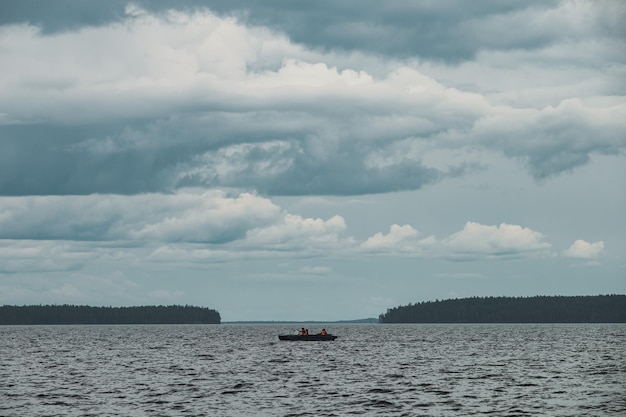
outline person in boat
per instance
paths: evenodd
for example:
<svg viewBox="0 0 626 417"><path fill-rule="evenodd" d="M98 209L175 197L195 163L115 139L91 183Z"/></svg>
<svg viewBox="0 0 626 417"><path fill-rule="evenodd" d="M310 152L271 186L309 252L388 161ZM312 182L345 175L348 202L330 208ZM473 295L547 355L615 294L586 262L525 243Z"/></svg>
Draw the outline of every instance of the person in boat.
<svg viewBox="0 0 626 417"><path fill-rule="evenodd" d="M303 326L303 328L301 328L300 334L301 336L305 336L307 333L306 334L306 330Z"/></svg>
<svg viewBox="0 0 626 417"><path fill-rule="evenodd" d="M327 335L327 333L325 329L323 328L320 333L320 335L325 336Z"/></svg>

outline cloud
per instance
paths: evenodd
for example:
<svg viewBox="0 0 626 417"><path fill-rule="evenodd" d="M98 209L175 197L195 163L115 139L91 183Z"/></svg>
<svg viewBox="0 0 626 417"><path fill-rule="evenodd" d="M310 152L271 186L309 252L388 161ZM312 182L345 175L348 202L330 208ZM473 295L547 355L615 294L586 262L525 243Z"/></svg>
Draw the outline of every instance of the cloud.
<svg viewBox="0 0 626 417"><path fill-rule="evenodd" d="M419 232L409 225L400 226L394 223L390 228L389 234L384 235L380 232L369 238L362 244L362 248L369 250L400 249L408 246L412 246L411 243L416 241Z"/></svg>
<svg viewBox="0 0 626 417"><path fill-rule="evenodd" d="M552 246L544 241L543 234L521 226L503 223L498 226L483 225L475 222L467 222L462 230L447 237L442 242L450 251L452 258L459 259L472 258L476 256L483 256L499 258L546 255Z"/></svg>
<svg viewBox="0 0 626 417"><path fill-rule="evenodd" d="M578 99L562 100L557 106L551 106L538 110L521 110L503 109L481 119L474 127L478 140L488 142L488 147L501 150L504 154L525 161L532 175L537 179L544 179L587 163L593 153L618 155L626 146L625 133L626 124L623 117L626 113L626 106L622 100L607 99L603 103L585 102Z"/></svg>
<svg viewBox="0 0 626 417"><path fill-rule="evenodd" d="M418 232L410 225L399 226L392 225L389 233L385 235L378 233L364 241L359 248L366 252L423 257L441 257L453 260L476 260L489 258L498 259L508 259L543 256L547 255L551 247L549 243L545 242L542 234L530 229L504 223L497 226L484 225L473 222L467 222L462 230L442 239L431 236L420 238Z"/></svg>
<svg viewBox="0 0 626 417"><path fill-rule="evenodd" d="M593 242L588 242L584 240L575 240L569 248L563 251L563 255L569 258L592 260L597 258L601 255L604 250L605 245L603 241Z"/></svg>
<svg viewBox="0 0 626 417"><path fill-rule="evenodd" d="M6 93L7 119L21 122L5 127L7 152L3 161L0 192L5 194L108 193L133 193L170 190L186 185L250 187L273 194L358 194L417 188L440 178L438 171L423 166L418 157L388 159L383 167L371 162L380 140L444 128L440 119L435 127L418 113L433 100L448 102L460 119L464 113L474 113L473 96L447 92L444 87L412 70L402 70L377 83L367 72L279 57L274 71L246 72L246 68L264 57L266 43L276 41L268 32L247 29L233 20L221 20L209 13L186 15L173 12L165 17L143 16L121 25L84 29L80 31L41 37L32 26L7 27L7 43L14 35L23 47L7 53ZM104 45L95 57L89 39L130 39L118 46ZM406 104L411 107L400 125L394 109ZM25 68L57 67L56 72L35 71L23 76ZM120 61L120 55L135 57L141 44L142 61ZM201 62L214 48L225 53L206 63ZM23 143L39 146L43 153L34 154ZM164 65L163 49L171 56ZM233 37L242 44L233 48ZM394 107L382 111L383 103ZM61 51L52 56L47 50ZM183 41L187 49L177 47ZM16 160L28 162L17 166ZM303 54L295 48L292 54Z"/></svg>
<svg viewBox="0 0 626 417"><path fill-rule="evenodd" d="M304 217L286 212L266 198L248 193L230 195L222 191L191 190L187 189L173 194L146 194L130 196L112 195L0 197L0 257L3 261L1 272L71 270L80 269L84 263L103 261L123 261L126 255L140 262L166 263L170 262L209 263L225 262L230 260L274 257L281 253L324 254L354 246L354 239L345 235L347 227L343 218L336 215L326 219Z"/></svg>
<svg viewBox="0 0 626 417"><path fill-rule="evenodd" d="M182 191L175 194L145 194L133 196L105 195L71 196L64 197L54 196L0 197L0 239L9 239L111 241L122 240L139 242L146 241L223 243L243 238L250 229L278 221L281 217L280 209L267 199L246 193L231 197L220 190L198 192Z"/></svg>
<svg viewBox="0 0 626 417"><path fill-rule="evenodd" d="M171 10L169 5L140 3L144 10L135 6L72 25L53 10L50 17L40 16L44 30L27 23L20 5L0 28L3 80L0 97L0 134L3 138L0 156L0 195L126 194L167 193L186 187L234 187L270 195L356 195L416 189L475 169L475 161L468 156L442 167L427 164L433 153L481 148L523 161L538 181L586 164L593 153L620 155L626 147L626 110L621 99L623 66L617 53L618 18L625 10L610 1L605 9L583 1L530 8L524 1L503 6L484 5L455 9L434 5L357 8L328 4L338 17L313 33L303 29L319 22L320 16L301 6L285 6L280 18L271 16L277 5L240 6ZM423 36L438 28L428 21L450 22L440 42L426 42ZM392 36L372 44L363 34L380 27ZM586 54L578 61L553 55L561 47ZM377 56L393 43L404 48L383 61ZM56 20L60 30L45 30L46 23ZM524 22L534 22L536 30L528 32ZM533 75L525 79L519 65ZM422 58L446 58L426 63ZM460 56L466 63L452 65Z"/></svg>
<svg viewBox="0 0 626 417"><path fill-rule="evenodd" d="M38 241L40 242L12 240L4 240L0 239L0 274L10 274L26 272L36 272L73 271L80 270L84 264L96 257L96 256L68 242Z"/></svg>
<svg viewBox="0 0 626 417"><path fill-rule="evenodd" d="M462 230L442 239L431 236L424 237L410 225L391 225L388 234L377 233L360 243L348 235L345 220L336 214L328 219L308 218L284 212L269 200L249 194L232 197L218 191L198 193L184 192L171 195L43 197L3 198L0 216L0 229L3 245L0 256L5 259L5 272L24 270L70 270L80 268L82 263L99 259L107 260L128 256L148 262L166 262L213 263L231 260L287 256L294 253L323 256L359 252L422 257L445 257L450 259L511 258L544 255L551 247L540 233L515 225L486 226L469 221ZM126 248L107 247L109 242ZM132 249L146 247L148 252ZM574 253L574 245L567 254ZM66 243L55 244L55 239Z"/></svg>
<svg viewBox="0 0 626 417"><path fill-rule="evenodd" d="M231 241L242 238L248 230L261 224L267 224L274 221L281 216L277 207L267 199L245 193L233 198L218 193L188 194L178 194L174 196L158 196L165 201L165 209L171 212L157 213L158 218L130 232L128 237L132 239L146 240L221 243Z"/></svg>
<svg viewBox="0 0 626 417"><path fill-rule="evenodd" d="M540 49L565 39L615 36L619 33L625 10L619 1L590 2L586 1L550 1L538 3L523 1L511 1L503 3L476 1L469 5L462 1L387 4L377 2L347 1L342 2L320 1L313 4L306 4L272 1L265 2L194 0L183 2L135 0L130 6L127 1L114 0L100 4L86 4L78 0L63 0L50 4L32 0L9 0L0 18L0 24L22 23L27 22L40 26L45 34L51 34L109 25L119 22L121 16L141 17L145 14L164 15L173 7L179 7L187 12L208 9L225 18L234 16L247 25L267 27L276 32L285 34L295 43L317 50L357 51L389 57L419 57L425 59L457 62L472 59L483 50Z"/></svg>
<svg viewBox="0 0 626 417"><path fill-rule="evenodd" d="M345 220L340 216L334 216L327 220L320 219L306 218L297 215L287 214L281 221L269 226L257 228L248 231L246 238L246 246L276 250L320 250L324 252L330 251L334 248L343 248L347 244L351 244L351 238L345 239L341 236L346 230Z"/></svg>
<svg viewBox="0 0 626 417"><path fill-rule="evenodd" d="M391 224L388 233L378 232L360 242L352 237L345 219L337 214L326 219L303 216L287 212L267 198L248 193L229 193L218 190L185 189L173 194L53 196L0 197L0 257L3 261L2 273L22 271L67 271L80 269L87 262L136 259L141 262L207 264L244 259L262 259L286 256L322 256L372 254L458 260L509 259L548 256L553 247L540 232L514 224L486 225L470 221L459 231L442 238L423 235L410 224ZM604 242L589 243L579 239L561 254L569 258L596 259L604 249Z"/></svg>
<svg viewBox="0 0 626 417"><path fill-rule="evenodd" d="M291 257L295 255L310 257L327 257L340 256L351 257L364 255L393 256L420 258L441 258L456 261L477 261L487 259L518 259L550 256L552 245L545 241L541 233L516 225L505 224L490 226L468 221L462 230L441 239L431 236L423 236L410 225L392 224L387 235L379 232L361 242L346 236L347 228L342 217L336 216L328 220L305 218L287 214L283 220L269 226L250 230L245 239L210 247L199 246L195 244L172 244L156 248L146 259L153 262L199 264L216 263L241 259L262 259ZM325 267L304 267L290 273L307 274L329 273Z"/></svg>
<svg viewBox="0 0 626 417"><path fill-rule="evenodd" d="M239 241L223 242L209 246L189 243L162 245L153 250L146 260L153 262L171 263L186 262L193 264L219 263L229 261L289 257L296 255L305 256L326 256L336 253L341 253L355 246L354 238L345 236L346 226L344 219L339 216L334 216L327 220L316 218L306 218L284 212L284 217L269 225L250 229ZM307 274L321 273L322 267L315 269L309 268Z"/></svg>

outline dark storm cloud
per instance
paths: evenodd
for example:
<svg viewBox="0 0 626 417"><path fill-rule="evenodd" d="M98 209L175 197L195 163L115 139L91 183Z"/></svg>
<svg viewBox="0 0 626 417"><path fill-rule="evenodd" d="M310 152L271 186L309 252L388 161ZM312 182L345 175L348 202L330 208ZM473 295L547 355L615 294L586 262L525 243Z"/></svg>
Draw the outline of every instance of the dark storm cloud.
<svg viewBox="0 0 626 417"><path fill-rule="evenodd" d="M334 154L330 159L320 160L309 156L302 152L293 152L289 157L294 162L285 171L275 175L263 176L262 172L253 169L254 164L252 160L247 170L231 180L224 180L216 179L220 186L248 187L252 184L258 191L272 195L361 195L418 189L427 184L436 181L444 175L436 169L425 167L418 161L412 160L402 160L389 167L367 167L364 162L366 155L359 155L355 149L345 149ZM267 160L271 158L258 154L259 160Z"/></svg>
<svg viewBox="0 0 626 417"><path fill-rule="evenodd" d="M602 95L593 87L564 84L561 89L544 93L541 87L564 71L592 62L577 77L604 77L603 67L612 68L615 80L620 74L620 57L610 55L619 38L605 40L603 36L619 34L614 16L624 15L619 3L606 2L606 11L593 3L540 3L440 2L213 2L136 2L146 10L127 8L126 2L2 2L1 28L3 82L0 98L0 195L131 194L172 191L185 186L236 187L274 195L353 195L417 189L476 165L474 160L428 164L428 153L474 146L525 161L535 179L547 178L586 163L591 153L618 154L625 148L623 105L615 98L590 103L570 97ZM528 77L520 65L547 79L523 91L507 86L501 95L524 95L525 109L498 103L485 88L474 94L448 87L445 82L424 75L417 64L342 55L335 51L357 51L375 56L433 58L457 62L486 49L498 56L488 63L493 74L510 77L512 86ZM209 8L221 16L234 15L237 19L222 19L208 12L169 15L164 12L172 6L186 10ZM545 47L566 38L564 49L517 56L520 49ZM556 61L573 52L587 53L563 66ZM576 40L595 33L588 46L579 49ZM43 33L32 27L7 25L24 21L43 27ZM441 68L458 70L464 79L463 66L441 64ZM533 22L533 31L525 30L524 23ZM516 70L498 72L503 65ZM481 60L470 64L486 68ZM561 104L546 107L545 100ZM582 30L572 30L578 21Z"/></svg>
<svg viewBox="0 0 626 417"><path fill-rule="evenodd" d="M592 105L586 105L577 99L563 100L557 107L550 107L519 117L510 115L506 117L498 114L485 118L475 125L478 140L484 140L489 148L498 149L507 156L521 159L526 165L531 175L538 180L544 180L588 163L592 154L619 155L626 146L625 125L622 120L624 108L617 103L613 106L607 106L600 111Z"/></svg>
<svg viewBox="0 0 626 417"><path fill-rule="evenodd" d="M528 2L505 2L498 3L481 1L468 3L463 1L425 2L408 2L404 1L372 2L353 1L339 2L329 1L302 3L285 1L274 3L259 1L251 8L248 2L240 1L239 7L228 10L221 9L224 13L249 9L247 16L251 23L272 27L287 34L291 40L312 47L327 50L360 50L378 54L405 58L414 57L459 61L473 57L481 47L471 36L472 22L490 16L519 12L533 5ZM550 41L540 37L532 36L520 41L516 40L511 44L502 47L536 47ZM484 39L487 47L494 46L501 41ZM219 2L212 6L220 10ZM545 1L542 7L548 6Z"/></svg>
<svg viewBox="0 0 626 417"><path fill-rule="evenodd" d="M134 149L106 154L96 154L76 146L100 131L110 131L112 127L87 125L83 126L59 126L43 124L31 126L26 125L0 126L3 152L0 156L0 195L85 194L96 193L110 193L129 194L162 190L167 187L162 176L168 174L168 168L176 163L178 151L164 148L140 152ZM193 150L179 151L186 155Z"/></svg>
<svg viewBox="0 0 626 417"><path fill-rule="evenodd" d="M129 1L113 0L104 2L73 0L46 2L35 0L2 1L0 17L0 24L27 22L41 27L44 34L106 24L123 19L126 5L131 3L153 13L160 13L169 9L188 10L208 9L223 16L234 16L253 25L265 26L286 34L294 42L321 50L361 51L387 56L406 58L416 57L456 62L473 58L481 49L538 48L549 44L558 33L537 24L531 31L515 18L532 9L550 10L559 4L555 1L509 1L505 2L479 1L466 2L461 0L416 2L396 1L334 1L298 2L281 0L277 1L214 1L192 0L176 2L170 1ZM507 26L511 18L515 26Z"/></svg>
<svg viewBox="0 0 626 417"><path fill-rule="evenodd" d="M130 127L91 125L75 127L49 125L24 126L20 125L0 126L3 152L0 156L0 195L53 195L102 193L131 194L168 191L181 187L197 186L206 187L239 187L276 195L305 195L309 194L354 195L416 189L438 180L444 174L432 168L424 167L418 160L404 159L386 167L366 166L365 161L374 149L375 144L356 146L345 142L327 155L318 155L305 149L306 132L262 131L249 132L245 126L230 131L224 127L229 123L223 121L221 128L211 129L212 123L200 123L193 119L163 121ZM143 137L157 143L141 149L133 141ZM176 126L185 131L184 139L168 137L168 132L175 136ZM271 137L282 140L278 145L265 145ZM224 174L218 167L227 165L234 167ZM235 149L234 155L229 150L240 146L246 149ZM320 147L329 146L321 139Z"/></svg>

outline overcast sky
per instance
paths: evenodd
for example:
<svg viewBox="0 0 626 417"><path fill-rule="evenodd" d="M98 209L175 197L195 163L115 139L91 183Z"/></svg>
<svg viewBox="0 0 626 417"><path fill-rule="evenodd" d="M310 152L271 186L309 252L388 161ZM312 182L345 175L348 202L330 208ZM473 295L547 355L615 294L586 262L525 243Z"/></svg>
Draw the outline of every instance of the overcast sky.
<svg viewBox="0 0 626 417"><path fill-rule="evenodd" d="M69 304L114 305L193 304L217 309L225 320L328 320L376 317L390 307L429 300L476 296L591 295L626 292L626 25L626 4L622 1L285 1L167 1L1 0L0 5L0 304Z"/></svg>

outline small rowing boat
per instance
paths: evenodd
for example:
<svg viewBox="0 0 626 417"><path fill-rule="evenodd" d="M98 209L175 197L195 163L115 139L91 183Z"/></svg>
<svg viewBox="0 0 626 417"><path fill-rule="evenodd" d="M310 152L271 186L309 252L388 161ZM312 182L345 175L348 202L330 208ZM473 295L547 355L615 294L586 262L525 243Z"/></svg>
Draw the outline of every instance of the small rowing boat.
<svg viewBox="0 0 626 417"><path fill-rule="evenodd" d="M286 341L333 341L338 337L330 334L323 335L319 334L313 334L311 335L279 335L279 340Z"/></svg>

